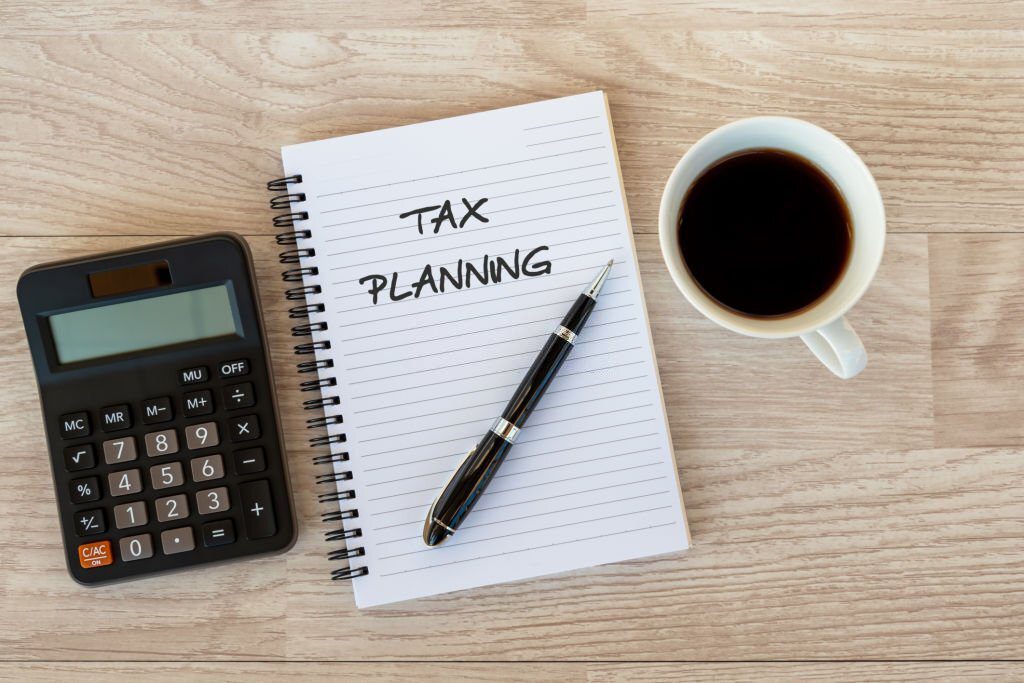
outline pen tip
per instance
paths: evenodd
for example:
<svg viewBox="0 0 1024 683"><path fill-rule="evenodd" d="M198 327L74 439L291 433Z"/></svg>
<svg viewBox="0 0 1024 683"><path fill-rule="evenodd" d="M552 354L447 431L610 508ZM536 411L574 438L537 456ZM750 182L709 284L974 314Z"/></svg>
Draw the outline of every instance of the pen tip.
<svg viewBox="0 0 1024 683"><path fill-rule="evenodd" d="M609 259L606 265L609 267L610 267L613 265L614 261L614 259Z"/></svg>

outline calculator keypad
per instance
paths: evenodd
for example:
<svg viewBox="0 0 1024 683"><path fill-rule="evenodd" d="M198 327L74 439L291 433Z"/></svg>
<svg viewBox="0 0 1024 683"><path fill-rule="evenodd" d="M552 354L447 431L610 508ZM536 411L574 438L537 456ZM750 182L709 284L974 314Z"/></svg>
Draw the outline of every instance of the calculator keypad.
<svg viewBox="0 0 1024 683"><path fill-rule="evenodd" d="M123 564L133 568L119 570L118 576L145 573L166 566L168 556L197 557L173 563L175 567L213 559L210 554L237 558L249 546L278 535L281 522L274 504L287 505L287 499L274 500L268 476L282 476L276 438L267 444L264 420L270 420L261 401L270 390L246 359L238 359L181 369L172 374L165 394L103 405L93 409L62 414L58 431L68 444L61 446L60 461L65 473L66 498L72 505L66 525L77 541L69 550L81 574L111 570ZM94 424L100 436L92 436Z"/></svg>

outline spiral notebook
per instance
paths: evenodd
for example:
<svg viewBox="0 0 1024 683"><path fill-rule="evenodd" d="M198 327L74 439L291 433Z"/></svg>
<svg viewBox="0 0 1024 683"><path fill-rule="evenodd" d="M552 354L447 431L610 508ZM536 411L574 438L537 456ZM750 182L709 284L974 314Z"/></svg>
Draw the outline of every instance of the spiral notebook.
<svg viewBox="0 0 1024 683"><path fill-rule="evenodd" d="M310 426L327 430L311 442L329 451L315 460L332 468L317 477L327 540L336 546L328 555L333 578L353 580L356 605L364 607L682 550L689 539L605 95L596 92L470 115L286 147L281 150L286 177L270 183L282 243L292 317L303 319L293 334L309 338L297 346L303 390L314 394L304 407L324 414L310 418ZM459 532L443 546L426 548L421 533L428 506L466 453L491 424L561 316L609 258L615 263L592 318L504 464Z"/></svg>

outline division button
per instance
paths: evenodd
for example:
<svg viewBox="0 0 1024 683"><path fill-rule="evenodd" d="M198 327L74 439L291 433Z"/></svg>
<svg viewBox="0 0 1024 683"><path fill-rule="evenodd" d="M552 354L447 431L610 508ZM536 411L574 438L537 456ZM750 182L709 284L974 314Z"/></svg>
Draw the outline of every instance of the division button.
<svg viewBox="0 0 1024 683"><path fill-rule="evenodd" d="M255 397L252 383L246 382L240 384L229 386L224 389L224 399L226 406L230 409L249 407L255 405Z"/></svg>

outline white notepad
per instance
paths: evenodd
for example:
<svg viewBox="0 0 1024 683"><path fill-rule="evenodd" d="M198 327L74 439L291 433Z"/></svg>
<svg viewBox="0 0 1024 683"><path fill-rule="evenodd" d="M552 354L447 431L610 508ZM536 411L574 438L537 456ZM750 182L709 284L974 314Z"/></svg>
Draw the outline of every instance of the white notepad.
<svg viewBox="0 0 1024 683"><path fill-rule="evenodd" d="M369 572L353 580L356 604L363 607L686 549L688 534L606 101L601 91L460 117L285 147L282 151L285 172L303 178L288 191L306 195L292 210L309 213L295 228L310 234L297 245L315 251L299 265L317 270L302 283L321 291L309 299L325 308L312 316L314 342L330 342L315 357L332 365L319 373L338 382L322 393L340 398L325 414L343 416L343 424L329 424L329 433L348 440L330 447L350 458L334 464L339 495L341 510L358 510L358 517L343 521L348 532L362 531L346 543L365 552L349 561ZM427 508L465 454L489 428L558 321L609 258L615 263L590 322L492 483L458 533L441 547L426 548L421 534Z"/></svg>

